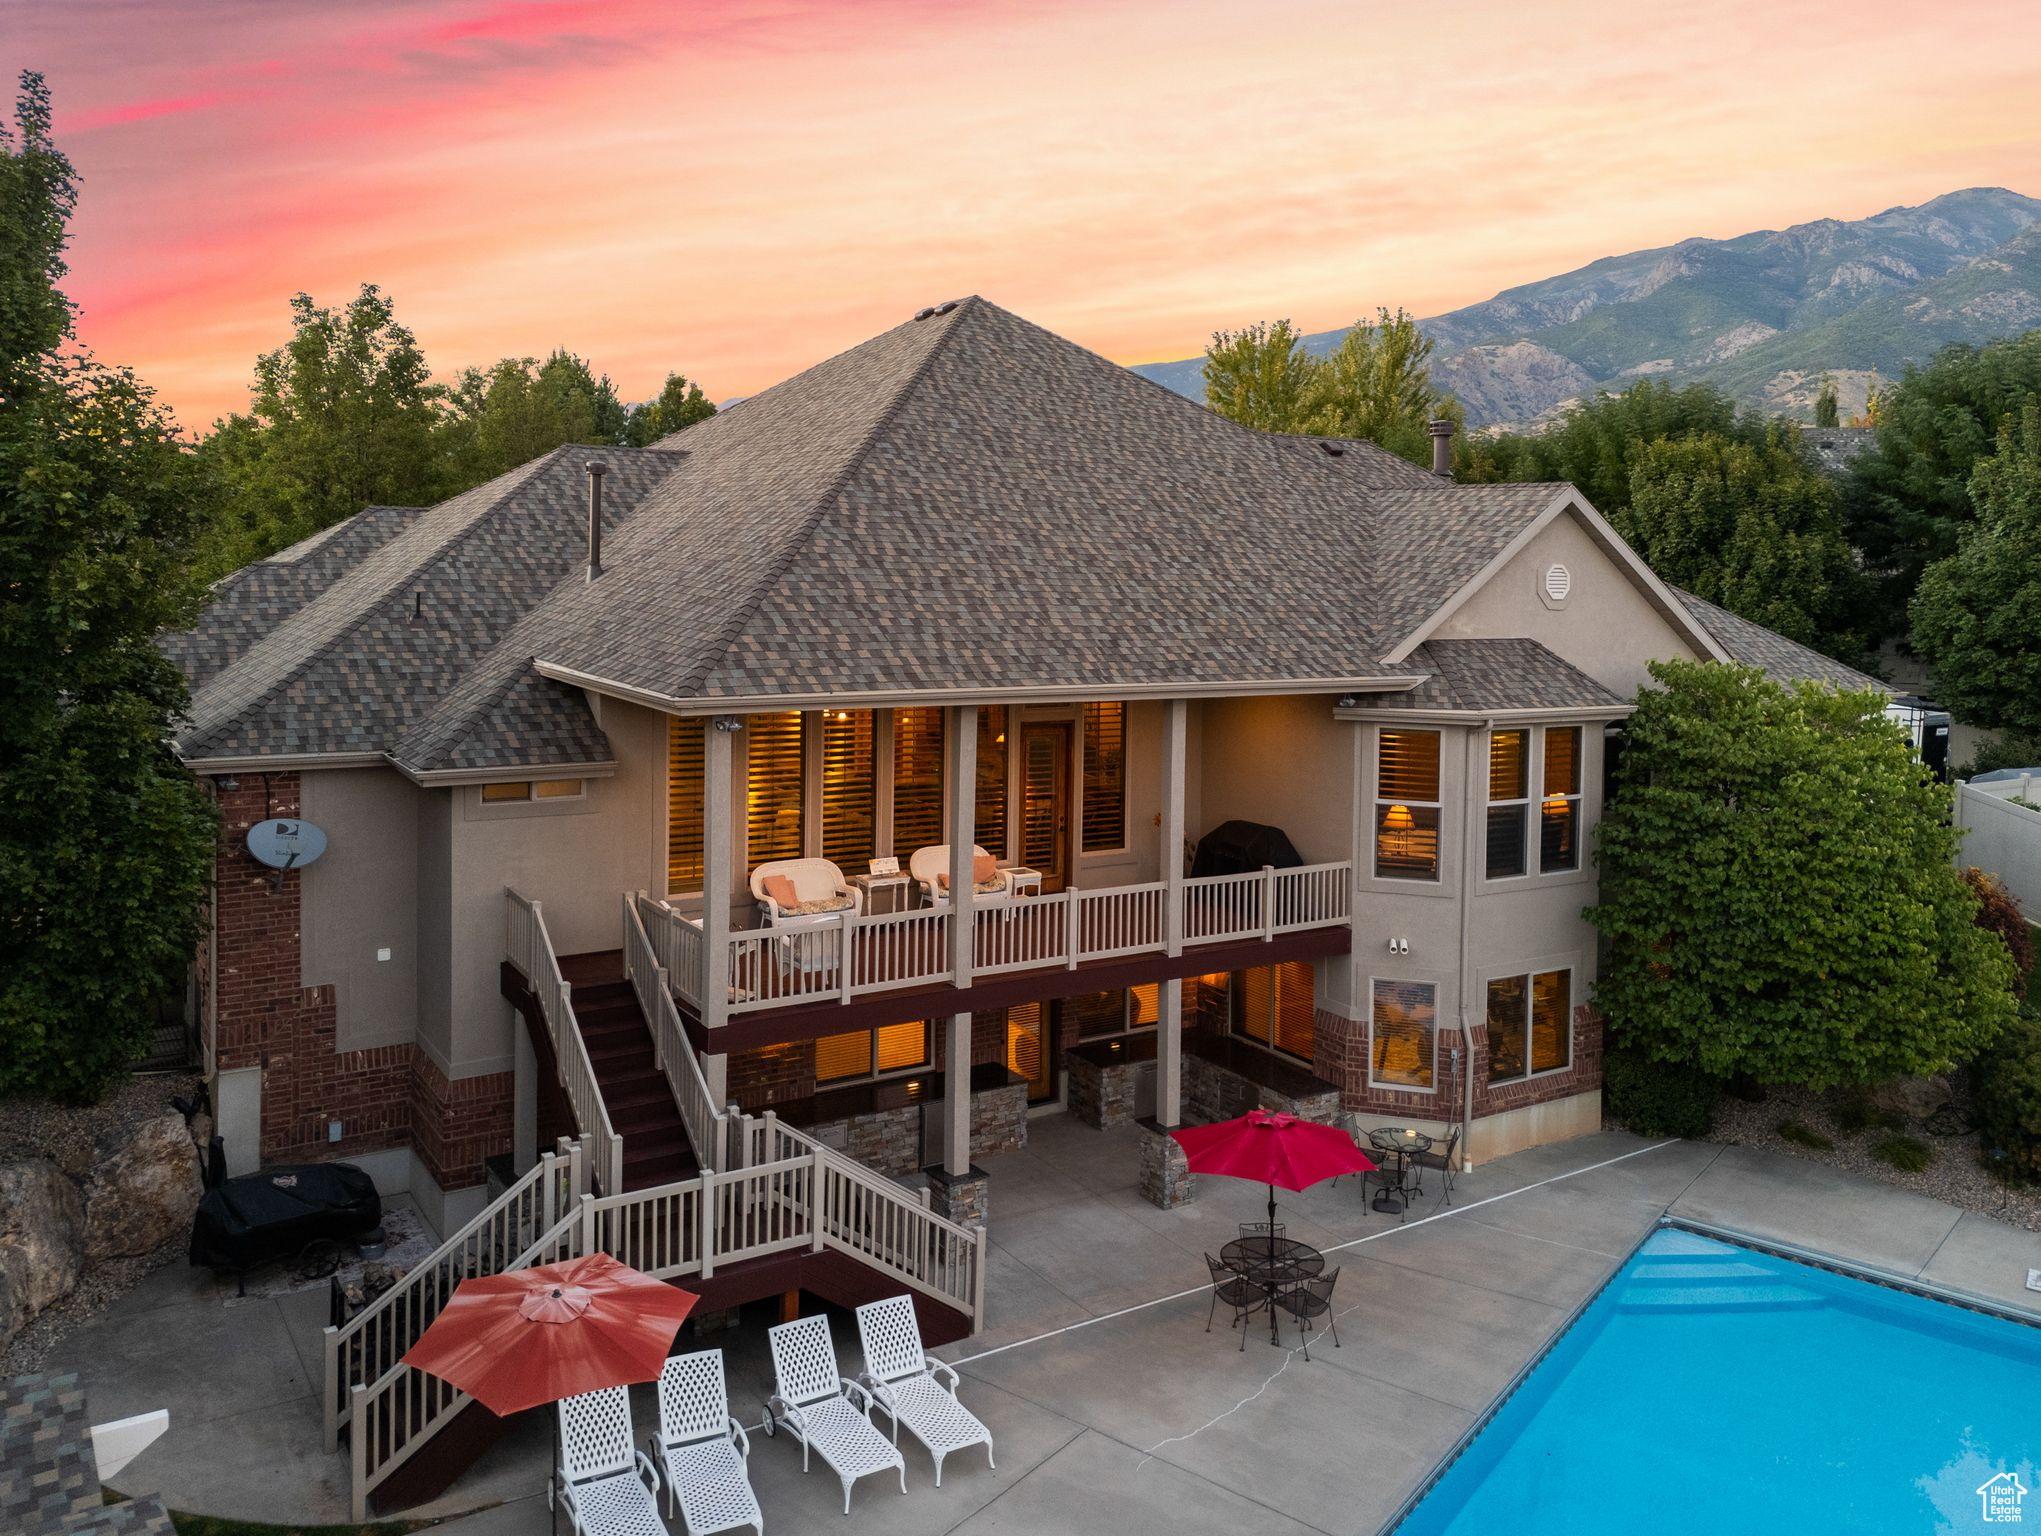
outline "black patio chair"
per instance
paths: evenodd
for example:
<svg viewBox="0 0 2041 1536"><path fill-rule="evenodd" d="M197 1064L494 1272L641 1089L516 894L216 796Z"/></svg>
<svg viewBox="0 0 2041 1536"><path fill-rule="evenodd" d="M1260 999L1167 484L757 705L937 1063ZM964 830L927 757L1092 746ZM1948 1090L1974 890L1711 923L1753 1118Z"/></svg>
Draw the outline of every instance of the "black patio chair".
<svg viewBox="0 0 2041 1536"><path fill-rule="evenodd" d="M1336 1347L1340 1347L1335 1318L1332 1312L1332 1295L1340 1270L1336 1268L1327 1273L1301 1281L1296 1285L1279 1293L1275 1299L1276 1305L1297 1319L1306 1362L1310 1360L1308 1345L1308 1334L1319 1326L1320 1319L1329 1327Z"/></svg>
<svg viewBox="0 0 2041 1536"><path fill-rule="evenodd" d="M1239 1223L1239 1235L1243 1238L1269 1238L1281 1241L1286 1235L1286 1226L1282 1223L1256 1222Z"/></svg>
<svg viewBox="0 0 2041 1536"><path fill-rule="evenodd" d="M1435 1146L1433 1150L1413 1155L1410 1160L1418 1171L1413 1193L1420 1196L1424 1193L1423 1171L1427 1169L1437 1169L1441 1175L1441 1194L1443 1206L1450 1208L1455 1175L1455 1154L1461 1138L1461 1129L1455 1126L1442 1148Z"/></svg>
<svg viewBox="0 0 2041 1536"><path fill-rule="evenodd" d="M1217 1306L1223 1301L1234 1310L1233 1324L1241 1334L1240 1349L1244 1351L1247 1319L1263 1305L1266 1299L1262 1289L1207 1253L1205 1257L1213 1282L1213 1300L1206 1331L1210 1332Z"/></svg>

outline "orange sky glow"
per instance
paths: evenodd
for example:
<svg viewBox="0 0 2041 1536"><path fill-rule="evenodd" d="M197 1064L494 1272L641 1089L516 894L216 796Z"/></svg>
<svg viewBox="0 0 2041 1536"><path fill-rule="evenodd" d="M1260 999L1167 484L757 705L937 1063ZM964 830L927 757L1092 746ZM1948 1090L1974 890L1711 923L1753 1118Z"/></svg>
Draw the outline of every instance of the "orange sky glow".
<svg viewBox="0 0 2041 1536"><path fill-rule="evenodd" d="M1358 0L398 0L0 0L0 65L45 71L83 191L70 256L81 341L153 382L189 428L244 405L253 356L285 339L293 292L341 303L367 280L391 293L437 372L565 345L639 400L679 368L721 399L755 390L941 300L975 291L1126 363L1193 354L1215 326L1288 315L1309 331L1343 324L1380 303L1432 314L1618 251L1826 216L1855 217L1973 184L2041 193L2041 8L2029 0L1671 5L1642 0L1447 0L1423 7Z"/></svg>

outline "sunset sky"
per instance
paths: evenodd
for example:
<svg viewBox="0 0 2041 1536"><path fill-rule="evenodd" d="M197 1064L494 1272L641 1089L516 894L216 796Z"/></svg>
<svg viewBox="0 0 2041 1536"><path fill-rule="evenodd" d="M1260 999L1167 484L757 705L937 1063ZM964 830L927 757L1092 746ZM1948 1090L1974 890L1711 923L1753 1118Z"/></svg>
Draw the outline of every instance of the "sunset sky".
<svg viewBox="0 0 2041 1536"><path fill-rule="evenodd" d="M0 0L0 64L47 73L61 139L84 181L70 261L82 341L152 381L191 428L244 403L252 357L284 339L294 291L341 303L365 280L389 291L438 372L566 345L640 399L677 367L720 398L750 392L944 299L976 291L1123 362L1191 355L1215 326L1289 314L1306 330L1337 326L1379 303L1431 314L1617 251L1828 216L1856 217L1968 185L2003 185L2041 196L2041 6L2026 0L1658 3L1654 0L981 0L321 0Z"/></svg>

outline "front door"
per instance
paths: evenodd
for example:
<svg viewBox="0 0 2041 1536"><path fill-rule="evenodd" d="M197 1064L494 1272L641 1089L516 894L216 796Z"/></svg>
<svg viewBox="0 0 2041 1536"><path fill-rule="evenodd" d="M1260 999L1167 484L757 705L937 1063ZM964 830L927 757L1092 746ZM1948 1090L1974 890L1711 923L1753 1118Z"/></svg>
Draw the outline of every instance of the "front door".
<svg viewBox="0 0 2041 1536"><path fill-rule="evenodd" d="M1027 724L1022 732L1021 862L1041 872L1043 893L1062 890L1068 882L1070 727L1067 723Z"/></svg>

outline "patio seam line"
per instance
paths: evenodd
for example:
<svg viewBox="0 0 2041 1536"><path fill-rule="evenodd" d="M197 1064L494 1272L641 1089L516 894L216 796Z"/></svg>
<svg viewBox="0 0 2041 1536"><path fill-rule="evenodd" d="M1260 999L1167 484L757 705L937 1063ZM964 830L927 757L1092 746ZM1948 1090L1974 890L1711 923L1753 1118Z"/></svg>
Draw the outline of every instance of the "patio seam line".
<svg viewBox="0 0 2041 1536"><path fill-rule="evenodd" d="M1961 1223L1965 1211L1959 1208L1953 1221L1938 1241L1935 1247L1914 1274L1914 1279L1921 1279Z"/></svg>
<svg viewBox="0 0 2041 1536"><path fill-rule="evenodd" d="M1560 1247L1579 1253L1590 1254L1614 1261L1620 1262L1622 1255L1517 1230L1486 1222L1476 1221L1469 1217L1461 1217L1469 1224L1497 1233L1527 1239Z"/></svg>
<svg viewBox="0 0 2041 1536"><path fill-rule="evenodd" d="M1044 1342L1072 1331L1211 1290L1210 1281L1004 1345L946 1362L956 1367L1032 1344ZM1682 1143L1679 1138L1669 1138L1578 1169L1570 1170L1479 1200L1463 1209L1469 1211L1537 1189ZM1322 1253L1338 1252L1402 1232L1418 1230L1449 1215L1462 1214L1448 1211L1422 1217L1416 1223L1402 1224L1327 1247Z"/></svg>
<svg viewBox="0 0 2041 1536"><path fill-rule="evenodd" d="M1083 1437L1090 1427L1045 1408L1052 1416L1075 1426L1075 1432L1027 1469L1008 1486L995 1492L986 1502L962 1516L954 1523L943 1528L943 1536L948 1536L995 1505L1017 1489L1043 1467ZM1030 1404L1039 1408L1041 1404Z"/></svg>
<svg viewBox="0 0 2041 1536"><path fill-rule="evenodd" d="M999 1248L1009 1260L1043 1283L1047 1287L1072 1305L1094 1317L1098 1315L1095 1310L1077 1297L1065 1291L1051 1279L1018 1257L1013 1250L995 1242L990 1245Z"/></svg>
<svg viewBox="0 0 2041 1536"><path fill-rule="evenodd" d="M200 1424L212 1424L258 1412L266 1412L302 1401L307 1401L317 1405L319 1395L309 1385L303 1390L274 1400L237 1406L217 1414L204 1417L194 1417L193 1422Z"/></svg>

